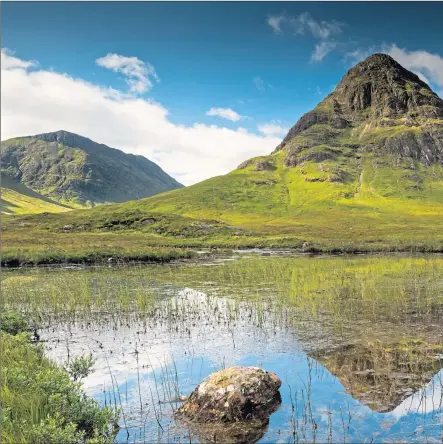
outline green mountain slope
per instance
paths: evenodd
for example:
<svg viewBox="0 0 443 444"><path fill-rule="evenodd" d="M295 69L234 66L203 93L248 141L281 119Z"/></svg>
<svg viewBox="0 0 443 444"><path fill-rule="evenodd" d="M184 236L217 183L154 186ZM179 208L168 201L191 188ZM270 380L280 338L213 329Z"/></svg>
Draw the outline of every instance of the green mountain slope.
<svg viewBox="0 0 443 444"><path fill-rule="evenodd" d="M229 174L211 179L190 187L127 205L145 210L215 219L269 234L299 234L308 240L321 237L323 231L328 231L330 237L345 238L352 229L361 235L373 232L401 236L399 229L406 229L411 236L425 234L428 229L443 230L443 102L426 84L387 55L375 54L357 65L348 72L334 91L313 110L302 117L272 154L246 161Z"/></svg>
<svg viewBox="0 0 443 444"><path fill-rule="evenodd" d="M182 187L182 185L169 176L157 165L144 157L125 153L94 142L89 139L64 131L60 131L28 137L16 138L1 142L1 158L2 172L7 174L25 186L60 203L79 207L111 202L120 202L152 196L159 193Z"/></svg>
<svg viewBox="0 0 443 444"><path fill-rule="evenodd" d="M0 213L5 214L27 214L47 212L55 213L64 212L70 210L71 208L65 205L60 204L28 188L22 184L18 183L6 174L2 174L1 177Z"/></svg>

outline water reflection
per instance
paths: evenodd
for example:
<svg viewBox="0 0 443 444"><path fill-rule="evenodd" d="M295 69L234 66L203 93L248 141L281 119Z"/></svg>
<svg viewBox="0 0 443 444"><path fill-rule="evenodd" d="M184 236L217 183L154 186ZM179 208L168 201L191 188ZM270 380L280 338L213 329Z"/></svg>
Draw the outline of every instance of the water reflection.
<svg viewBox="0 0 443 444"><path fill-rule="evenodd" d="M228 431L199 428L173 419L180 395L187 395L206 375L230 365L256 365L278 374L282 380L282 406L270 417L269 424L258 424L250 430L232 430L232 438L264 442L343 442L442 441L443 431L442 385L443 347L443 260L442 256L302 257L253 257L207 264L172 265L76 270L22 270L2 273L3 296L6 308L22 310L29 318L41 325L47 353L61 363L80 354L92 352L96 358L95 371L84 381L88 393L105 404L123 408L118 439L122 442L211 441L211 431L230 440Z"/></svg>
<svg viewBox="0 0 443 444"><path fill-rule="evenodd" d="M87 392L104 403L124 408L118 442L169 442L173 440L190 442L276 442L313 441L324 442L399 439L407 440L440 439L443 425L442 366L440 332L428 327L427 335L419 340L395 340L405 334L404 325L390 325L390 331L373 329L370 340L362 341L361 325L354 327L352 335L337 332L324 318L312 319L289 317L288 313L275 317L272 304L258 306L244 300L238 303L228 298L208 296L203 292L166 286L152 316L117 322L112 317L99 323L88 323L81 319L60 323L42 332L48 354L61 363L77 355L92 352L97 360L94 371L84 382ZM187 395L208 374L233 364L261 366L278 374L282 380L282 407L266 421L252 425L247 429L236 427L204 427L174 420L173 412L179 405L178 396Z"/></svg>

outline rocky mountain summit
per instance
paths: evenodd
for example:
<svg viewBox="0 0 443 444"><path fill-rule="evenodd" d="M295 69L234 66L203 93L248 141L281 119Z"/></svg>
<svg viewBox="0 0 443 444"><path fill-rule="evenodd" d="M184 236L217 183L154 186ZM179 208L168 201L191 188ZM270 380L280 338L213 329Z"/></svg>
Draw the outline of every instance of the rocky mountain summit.
<svg viewBox="0 0 443 444"><path fill-rule="evenodd" d="M443 161L443 101L418 76L404 68L388 55L382 54L374 54L348 71L334 91L325 98L314 110L307 113L293 126L274 153L286 148L286 166L295 166L305 160L321 161L334 157L334 153L325 149L311 151L312 147L324 145L367 151L378 150L381 154L386 153L419 160L426 165Z"/></svg>
<svg viewBox="0 0 443 444"><path fill-rule="evenodd" d="M143 156L127 154L73 133L61 130L54 132L25 137L16 138L1 142L1 157L2 173L6 174L18 182L35 191L54 200L65 204L93 206L98 203L120 202L152 196L159 193L183 187L183 186L167 174L157 165Z"/></svg>
<svg viewBox="0 0 443 444"><path fill-rule="evenodd" d="M170 195L166 194L141 202L140 207L150 211L165 210L193 217L198 216L230 223L257 232L302 236L305 241L318 240L322 234L335 241L339 238L345 243L350 236L360 239L370 236L376 241L395 236L399 229L406 229L412 241L443 226L443 101L416 75L403 67L387 54L374 54L356 65L346 73L333 92L299 119L272 153L244 161L238 168L226 175L213 178Z"/></svg>

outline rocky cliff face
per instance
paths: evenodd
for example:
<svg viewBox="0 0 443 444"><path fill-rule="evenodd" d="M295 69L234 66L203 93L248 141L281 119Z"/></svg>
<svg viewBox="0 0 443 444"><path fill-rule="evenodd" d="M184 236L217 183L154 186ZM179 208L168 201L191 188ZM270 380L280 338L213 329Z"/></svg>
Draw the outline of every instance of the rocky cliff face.
<svg viewBox="0 0 443 444"><path fill-rule="evenodd" d="M152 196L159 193L182 187L183 186L167 174L157 165L144 157L125 153L102 144L98 144L87 138L65 131L58 131L34 136L11 139L1 143L1 159L2 171L29 188L57 201L70 204L89 205L108 202L120 202Z"/></svg>
<svg viewBox="0 0 443 444"><path fill-rule="evenodd" d="M287 166L295 166L306 160L311 160L320 162L332 156L323 150L322 154L308 152L313 147L326 144L333 147L395 155L420 161L426 165L443 162L443 101L417 76L404 68L389 56L384 54L374 54L348 71L334 91L329 95L312 111L305 114L290 130L274 153L284 149L287 151L286 162Z"/></svg>
<svg viewBox="0 0 443 444"><path fill-rule="evenodd" d="M335 90L325 101L330 101L351 120L358 120L362 111L370 110L369 118L380 118L385 117L396 118L406 116L443 117L443 102L418 76L404 68L388 55L382 54L375 54L350 69Z"/></svg>

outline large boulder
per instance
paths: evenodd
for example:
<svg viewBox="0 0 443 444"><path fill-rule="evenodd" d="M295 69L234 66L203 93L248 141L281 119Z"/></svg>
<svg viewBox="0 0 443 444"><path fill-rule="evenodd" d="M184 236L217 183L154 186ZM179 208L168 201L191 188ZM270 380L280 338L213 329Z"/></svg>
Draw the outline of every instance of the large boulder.
<svg viewBox="0 0 443 444"><path fill-rule="evenodd" d="M280 405L281 399L279 391L281 380L277 375L257 367L248 367L234 366L212 374L202 381L189 396L183 406L177 411L188 418L202 423L209 422L232 422L267 418Z"/></svg>

